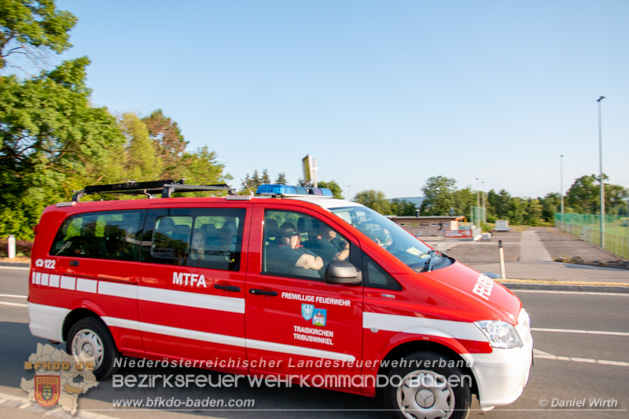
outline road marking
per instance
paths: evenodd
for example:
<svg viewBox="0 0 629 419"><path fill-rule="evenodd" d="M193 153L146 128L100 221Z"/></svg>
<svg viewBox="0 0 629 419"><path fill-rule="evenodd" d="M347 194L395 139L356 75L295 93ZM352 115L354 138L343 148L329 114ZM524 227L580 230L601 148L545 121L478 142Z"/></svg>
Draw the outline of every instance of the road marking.
<svg viewBox="0 0 629 419"><path fill-rule="evenodd" d="M30 265L29 267L20 267L4 266L0 266L0 269L13 269L28 270L30 269Z"/></svg>
<svg viewBox="0 0 629 419"><path fill-rule="evenodd" d="M0 294L0 297L15 298L17 298L26 299L27 297L28 296L20 295L4 294Z"/></svg>
<svg viewBox="0 0 629 419"><path fill-rule="evenodd" d="M600 360L584 358L576 357L558 356L547 353L537 349L534 349L534 359L543 359L565 361L593 364L614 366L629 367L629 362L612 361L604 360Z"/></svg>
<svg viewBox="0 0 629 419"><path fill-rule="evenodd" d="M623 332L599 331L580 330L560 329L536 328L531 328L532 331L546 332L563 333L586 334L606 335L617 336L629 337L629 333Z"/></svg>
<svg viewBox="0 0 629 419"><path fill-rule="evenodd" d="M26 304L15 303L7 302L0 302L0 305L12 306L21 307L28 307L28 305Z"/></svg>
<svg viewBox="0 0 629 419"><path fill-rule="evenodd" d="M622 293L600 292L595 292L573 291L546 290L513 289L512 291L516 293L540 293L561 294L584 295L607 296L625 296L629 297L629 293Z"/></svg>

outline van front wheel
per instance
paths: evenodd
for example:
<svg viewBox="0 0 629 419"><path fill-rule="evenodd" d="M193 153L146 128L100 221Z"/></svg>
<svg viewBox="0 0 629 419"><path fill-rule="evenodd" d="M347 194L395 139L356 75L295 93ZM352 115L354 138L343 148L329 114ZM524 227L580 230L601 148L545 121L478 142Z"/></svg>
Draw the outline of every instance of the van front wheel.
<svg viewBox="0 0 629 419"><path fill-rule="evenodd" d="M392 409L392 417L401 419L467 418L470 412L471 396L471 377L467 377L457 368L452 365L453 361L437 353L423 352L410 355L402 359L399 366L391 370L388 376L388 383L384 395L388 408Z"/></svg>
<svg viewBox="0 0 629 419"><path fill-rule="evenodd" d="M89 317L80 320L73 325L69 332L66 343L66 351L83 362L94 361L94 366L93 373L98 380L106 378L115 372L117 369L115 360L120 356L118 352L110 332L106 326L98 319Z"/></svg>

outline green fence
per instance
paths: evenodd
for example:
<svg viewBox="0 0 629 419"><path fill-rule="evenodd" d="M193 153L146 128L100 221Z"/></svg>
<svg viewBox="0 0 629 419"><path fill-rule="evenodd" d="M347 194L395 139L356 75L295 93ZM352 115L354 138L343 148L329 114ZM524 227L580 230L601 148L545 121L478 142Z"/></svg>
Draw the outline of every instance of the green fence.
<svg viewBox="0 0 629 419"><path fill-rule="evenodd" d="M600 219L600 215L578 214L555 214L555 225L561 229L569 233L593 244L599 247L601 242ZM604 221L605 225L604 248L608 251L624 259L629 259L629 218L616 216L606 215Z"/></svg>
<svg viewBox="0 0 629 419"><path fill-rule="evenodd" d="M486 222L486 213L485 208L481 207L471 207L470 210L470 222L478 227L481 227L481 222Z"/></svg>

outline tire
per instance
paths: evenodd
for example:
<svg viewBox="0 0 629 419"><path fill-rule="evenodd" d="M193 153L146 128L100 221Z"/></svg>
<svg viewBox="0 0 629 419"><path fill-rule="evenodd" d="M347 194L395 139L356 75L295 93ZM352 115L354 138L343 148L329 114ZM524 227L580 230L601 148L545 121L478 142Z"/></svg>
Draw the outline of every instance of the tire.
<svg viewBox="0 0 629 419"><path fill-rule="evenodd" d="M384 392L384 401L394 418L403 419L419 419L440 418L463 419L468 417L470 412L471 398L470 379L462 373L460 369L452 366L453 361L439 354L430 352L418 352L403 358L398 367L392 369L388 376L388 384Z"/></svg>
<svg viewBox="0 0 629 419"><path fill-rule="evenodd" d="M73 325L70 330L66 342L66 350L69 354L74 356L85 362L93 359L94 363L94 369L92 372L95 376L97 380L105 379L117 371L118 367L115 366L115 360L121 357L116 347L110 332L104 323L100 319L89 317L80 320Z"/></svg>

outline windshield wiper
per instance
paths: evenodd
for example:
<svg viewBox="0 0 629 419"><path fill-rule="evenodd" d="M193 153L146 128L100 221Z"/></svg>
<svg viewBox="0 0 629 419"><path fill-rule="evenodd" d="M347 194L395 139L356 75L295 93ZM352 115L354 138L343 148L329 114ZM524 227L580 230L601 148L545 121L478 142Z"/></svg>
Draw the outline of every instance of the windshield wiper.
<svg viewBox="0 0 629 419"><path fill-rule="evenodd" d="M431 272L433 269L433 261L435 256L439 256L436 250L432 249L425 253L427 254L429 259L426 262L424 267L424 271Z"/></svg>

